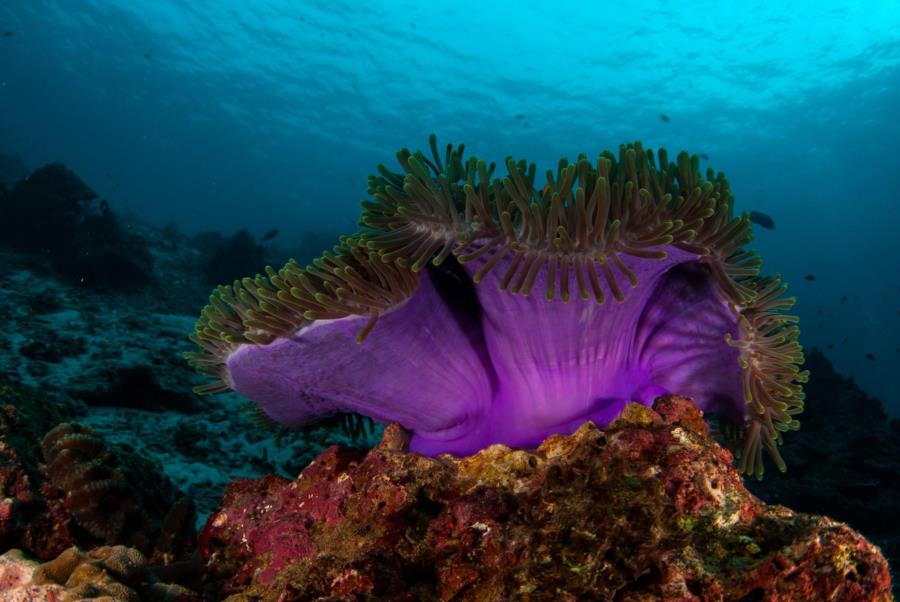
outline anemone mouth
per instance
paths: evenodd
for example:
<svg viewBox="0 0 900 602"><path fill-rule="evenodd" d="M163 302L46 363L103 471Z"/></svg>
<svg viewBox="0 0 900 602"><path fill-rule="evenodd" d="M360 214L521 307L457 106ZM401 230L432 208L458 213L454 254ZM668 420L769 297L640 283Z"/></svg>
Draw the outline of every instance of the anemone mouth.
<svg viewBox="0 0 900 602"><path fill-rule="evenodd" d="M431 158L402 149L397 156L404 173L395 173L382 166L369 179L370 201L363 202L362 232L341 239L340 244L305 268L295 263L215 289L191 337L203 350L187 355L192 364L216 381L196 389L200 393L223 391L234 386L226 361L241 345L263 346L292 335L314 321L360 316L357 342L367 339L378 321L415 296L425 265L439 265L453 254L481 295L488 286L496 299L541 297L554 303L623 304L639 287L642 276L652 264L691 263L702 266L732 318L732 327L718 334L737 360L742 409L730 417L743 432L743 440L729 439L744 472L763 476L762 449L766 450L780 470L786 469L778 451L783 431L796 429L803 406L802 383L806 381L796 317L783 313L793 305L780 279L760 276L761 258L743 247L753 238L747 215L733 217L730 191L724 175L708 169L704 178L699 172L699 159L682 152L672 164L663 149L655 155L637 143L620 146L618 157L605 150L593 164L582 154L573 164L561 159L556 171L547 171L545 186L536 186L536 165L507 158L507 176L493 177L496 166L471 157L463 161L463 146L448 145L441 157L434 136L430 138Z"/></svg>

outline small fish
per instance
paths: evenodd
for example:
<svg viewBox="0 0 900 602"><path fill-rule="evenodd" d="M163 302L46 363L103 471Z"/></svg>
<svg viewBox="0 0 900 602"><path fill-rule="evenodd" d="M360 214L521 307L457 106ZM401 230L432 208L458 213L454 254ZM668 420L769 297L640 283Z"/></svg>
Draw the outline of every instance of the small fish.
<svg viewBox="0 0 900 602"><path fill-rule="evenodd" d="M895 347L895 351L896 353L900 353L900 347L896 348Z"/></svg>
<svg viewBox="0 0 900 602"><path fill-rule="evenodd" d="M519 120L524 119L525 115L520 113L515 116L517 120Z"/></svg>
<svg viewBox="0 0 900 602"><path fill-rule="evenodd" d="M822 315L822 313L823 313L821 309L818 309L817 311L817 315Z"/></svg>
<svg viewBox="0 0 900 602"><path fill-rule="evenodd" d="M749 213L749 218L751 222L766 229L775 229L775 223L772 217L764 213L751 210Z"/></svg>
<svg viewBox="0 0 900 602"><path fill-rule="evenodd" d="M279 234L279 230L277 229L271 229L262 236L260 240L263 241L268 241L273 239Z"/></svg>
<svg viewBox="0 0 900 602"><path fill-rule="evenodd" d="M824 323L819 323L816 325L820 328L823 328L825 326Z"/></svg>
<svg viewBox="0 0 900 602"><path fill-rule="evenodd" d="M808 281L815 281L816 279L815 275L809 274L805 276L804 275L804 279Z"/></svg>
<svg viewBox="0 0 900 602"><path fill-rule="evenodd" d="M866 359L867 359L871 361L876 361L876 357L872 353L868 353L865 355Z"/></svg>
<svg viewBox="0 0 900 602"><path fill-rule="evenodd" d="M848 300L848 297L846 296L842 296L840 299L840 303L842 304L846 304Z"/></svg>
<svg viewBox="0 0 900 602"><path fill-rule="evenodd" d="M826 345L826 348L830 349L834 349L836 348L834 344L829 343L829 344Z"/></svg>
<svg viewBox="0 0 900 602"><path fill-rule="evenodd" d="M668 115L664 114L660 114L660 118L663 122L668 123L670 122L670 118Z"/></svg>
<svg viewBox="0 0 900 602"><path fill-rule="evenodd" d="M848 342L848 338L843 338L842 341L842 343L847 344Z"/></svg>
<svg viewBox="0 0 900 602"><path fill-rule="evenodd" d="M14 36L14 33L11 31L4 31L3 33L4 37L10 38Z"/></svg>
<svg viewBox="0 0 900 602"><path fill-rule="evenodd" d="M701 153L700 156L700 158L704 160L708 160L709 158L707 154L703 153Z"/></svg>
<svg viewBox="0 0 900 602"><path fill-rule="evenodd" d="M149 53L144 53L144 58L148 60L151 58L151 54Z"/></svg>

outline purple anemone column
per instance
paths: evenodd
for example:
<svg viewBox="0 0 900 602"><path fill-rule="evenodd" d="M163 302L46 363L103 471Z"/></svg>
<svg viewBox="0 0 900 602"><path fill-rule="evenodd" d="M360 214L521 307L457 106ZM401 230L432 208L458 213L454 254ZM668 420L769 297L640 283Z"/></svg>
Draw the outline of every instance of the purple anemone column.
<svg viewBox="0 0 900 602"><path fill-rule="evenodd" d="M552 300L546 299L546 270L541 271L529 296L497 290L504 262L490 272L476 288L483 312L483 328L489 354L498 377L498 389L493 404L489 430L483 434L484 443L501 442L514 446L536 445L549 434L570 431L589 418L602 425L613 420L630 400L650 405L657 396L671 391L695 396L701 408L720 398L710 396L708 389L735 394L731 401L740 400L740 390L720 390L719 382L740 383L737 353L724 342L725 332L734 333L736 320L702 268L681 271L678 266L697 261L696 255L669 247L667 259L654 261L623 256L623 263L637 275L638 286L634 289L622 275L616 275L625 300L618 303L609 293L604 304L576 296L564 304L557 291ZM706 383L691 378L703 371L722 374ZM463 265L469 275L478 271L480 261ZM574 275L570 274L569 291L577 291Z"/></svg>
<svg viewBox="0 0 900 602"><path fill-rule="evenodd" d="M492 376L485 363L483 352L455 318L435 290L429 278L423 278L413 297L381 317L373 330L361 345L354 340L369 318L364 315L334 320L320 320L303 327L292 336L278 339L267 345L242 345L227 358L227 365L234 390L256 401L272 419L288 424L301 424L336 412L358 412L382 422L397 422L415 431L418 437L454 440L466 436L488 411L492 393Z"/></svg>

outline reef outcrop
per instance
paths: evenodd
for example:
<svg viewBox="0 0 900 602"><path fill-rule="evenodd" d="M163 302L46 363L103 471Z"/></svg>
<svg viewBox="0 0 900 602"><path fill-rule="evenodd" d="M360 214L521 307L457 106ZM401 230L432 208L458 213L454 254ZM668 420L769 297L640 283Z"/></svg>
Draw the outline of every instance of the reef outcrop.
<svg viewBox="0 0 900 602"><path fill-rule="evenodd" d="M408 451L409 434L394 424L387 429L380 445L368 452L335 446L328 448L293 481L276 476L234 481L201 533L200 551L207 564L207 587L228 600L373 599L406 600L584 599L649 600L798 600L891 601L889 568L880 551L848 526L820 516L795 513L784 506L768 505L748 492L728 450L711 439L701 413L687 397L658 397L652 408L630 403L619 418L601 430L587 421L571 435L551 435L535 450L514 449L498 444L461 459L446 454L432 458Z"/></svg>
<svg viewBox="0 0 900 602"><path fill-rule="evenodd" d="M148 250L146 241L122 223L104 199L94 205L97 195L76 174L60 163L52 163L38 169L19 181L6 194L0 194L0 210L4 218L0 225L0 232L3 242L16 249L38 255L46 259L58 274L70 281L84 287L107 290L133 288L154 282L153 258Z"/></svg>

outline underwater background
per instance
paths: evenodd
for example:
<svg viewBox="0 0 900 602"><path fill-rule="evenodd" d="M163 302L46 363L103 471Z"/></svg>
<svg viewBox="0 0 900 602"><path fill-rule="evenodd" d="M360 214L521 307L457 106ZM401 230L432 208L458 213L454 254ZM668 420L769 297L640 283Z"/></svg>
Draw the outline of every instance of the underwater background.
<svg viewBox="0 0 900 602"><path fill-rule="evenodd" d="M691 2L457 1L452 3L386 2L6 0L0 6L0 184L13 207L16 184L46 165L29 193L43 199L26 212L0 214L0 365L6 377L50 395L59 419L77 418L107 438L154 460L175 485L193 496L198 527L216 507L226 483L236 477L297 474L335 435L276 443L256 427L236 394L199 398L189 392L199 382L182 358L197 315L214 286L296 258L303 265L356 229L369 175L382 163L394 169L398 149L427 149L429 133L492 162L523 156L543 170L556 167L559 157L589 156L639 139L646 147L690 152L729 178L737 212L752 212L754 242L768 274L781 274L790 285L812 376L802 423L816 423L786 455L791 474L815 463L817 433L852 442L855 462L866 463L900 438L900 271L897 267L900 187L900 5L897 1L756 3ZM863 478L838 471L833 478L852 481L840 494L854 511L842 517L897 557L900 533L880 534L900 494L884 486L900 465L883 457L877 471ZM780 491L777 474L755 487L768 501L801 502L801 511L840 515L830 477L817 474L800 494ZM814 392L839 400L818 402Z"/></svg>
<svg viewBox="0 0 900 602"><path fill-rule="evenodd" d="M756 227L756 244L769 273L782 273L797 296L805 346L823 348L838 368L900 415L900 383L888 375L900 368L900 278L892 260L900 217L896 201L900 180L893 153L900 123L900 9L895 2L827 3L705 3L459 2L445 5L397 2L61 2L9 0L0 6L0 152L20 155L29 168L62 160L114 208L160 226L171 221L188 234L246 228L256 236L278 227L280 246L314 248L354 228L369 173L403 147L422 147L432 131L443 141L461 142L488 161L523 155L543 168L554 167L559 157L595 153L638 138L648 147L704 154L703 164L725 171L732 184L738 211L760 211L774 218L775 230Z"/></svg>

